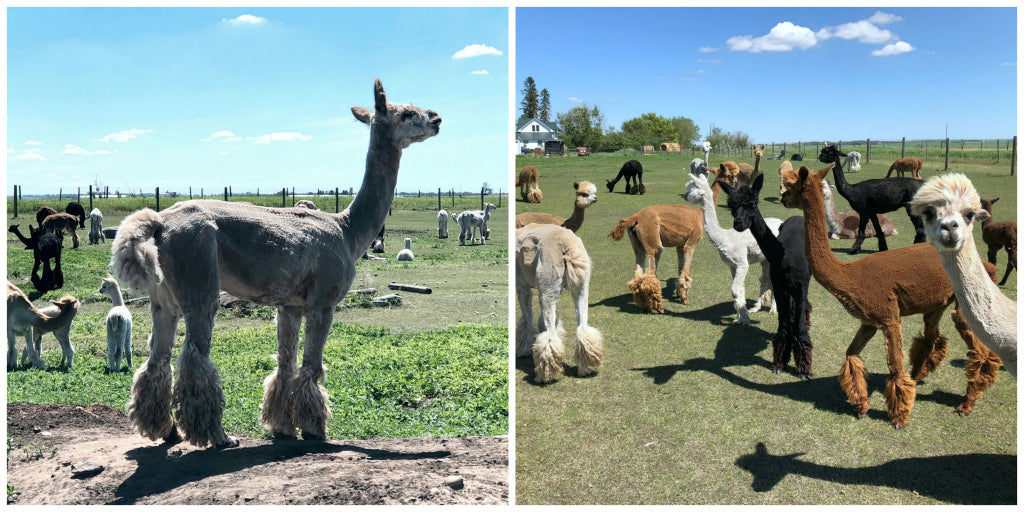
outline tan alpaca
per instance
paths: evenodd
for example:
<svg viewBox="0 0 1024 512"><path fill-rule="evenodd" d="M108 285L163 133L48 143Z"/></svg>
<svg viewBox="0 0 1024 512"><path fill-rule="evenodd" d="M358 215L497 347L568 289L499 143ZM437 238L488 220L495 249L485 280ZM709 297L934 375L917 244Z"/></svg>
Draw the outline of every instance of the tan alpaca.
<svg viewBox="0 0 1024 512"><path fill-rule="evenodd" d="M50 232L62 235L64 231L69 231L72 236L73 248L79 248L80 240L76 230L79 225L79 219L73 215L66 213L56 213L48 216L44 219L40 226L43 232Z"/></svg>
<svg viewBox="0 0 1024 512"><path fill-rule="evenodd" d="M380 79L374 81L375 108L352 107L353 115L371 128L363 183L349 207L339 214L299 208L262 208L244 203L207 200L180 202L160 213L145 208L124 219L112 247L114 273L134 289L151 297L152 324L151 351L148 361L136 371L127 414L140 433L154 440L179 441L175 422L188 441L199 446L234 447L239 441L226 435L221 423L225 401L216 367L210 357L210 345L220 289L246 301L277 307L278 368L265 379L261 421L275 437L291 438L301 431L303 439L324 439L331 414L326 390L319 383L325 379L323 351L337 302L344 298L356 274L356 260L367 251L384 222L393 199L403 149L438 134L441 119L436 112L406 104L389 103ZM185 321L185 335L172 393L172 369L170 363L176 327L181 316ZM299 328L305 316L305 336L302 366L296 369Z"/></svg>
<svg viewBox="0 0 1024 512"><path fill-rule="evenodd" d="M755 163L753 167L748 164L742 163L738 165L738 171L737 182L739 186L752 186L757 176L761 174L760 167L760 163L764 150L764 145L758 147L754 144Z"/></svg>
<svg viewBox="0 0 1024 512"><path fill-rule="evenodd" d="M529 224L556 224L575 232L580 228L584 219L585 210L597 201L596 186L587 181L578 183L574 182L573 187L576 192L573 214L567 219L546 213L536 212L529 212L516 215L516 230Z"/></svg>
<svg viewBox="0 0 1024 512"><path fill-rule="evenodd" d="M526 166L521 171L519 176L516 181L516 186L520 187L520 193L523 201L530 203L540 203L542 198L542 193L539 187L539 179L537 171L533 166Z"/></svg>
<svg viewBox="0 0 1024 512"><path fill-rule="evenodd" d="M907 174L909 174L915 179L921 180L920 170L923 166L923 162L919 159L914 157L905 157L897 160L891 165L885 177L886 178L890 177L894 170L896 171L897 177L903 177Z"/></svg>
<svg viewBox="0 0 1024 512"><path fill-rule="evenodd" d="M937 249L969 327L985 345L997 354L1010 374L1016 377L1017 347L1017 303L1006 297L992 281L977 251L973 235L974 224L989 219L991 213L982 207L980 197L970 180L962 174L951 173L930 178L918 191L911 202L912 210L924 219L927 241Z"/></svg>
<svg viewBox="0 0 1024 512"><path fill-rule="evenodd" d="M35 307L26 295L14 284L7 281L7 336L8 340L7 367L8 372L15 370L18 366L16 340L17 336L25 336L25 351L22 358L22 364L27 358L35 368L45 370L47 366L40 356L37 345L33 343L36 336L40 338L45 332L58 331L69 326L77 313L80 301L69 295L51 303L57 308L56 314L44 313ZM70 355L65 350L65 358L69 367L72 363Z"/></svg>
<svg viewBox="0 0 1024 512"><path fill-rule="evenodd" d="M702 210L684 205L654 205L643 209L628 218L620 220L618 224L608 236L617 241L622 239L623 233L628 233L635 257L635 263L639 270L647 269L645 273L654 276L664 247L673 247L677 248L678 264L678 277L676 291L677 298L684 304L688 304L688 291L692 283L690 269L694 249L704 233ZM661 286L639 285L642 280L650 281L650 277L643 278L638 276L630 286L631 290L635 287L644 297L637 297L634 290L634 297L640 307L646 312L645 304L661 304Z"/></svg>
<svg viewBox="0 0 1024 512"><path fill-rule="evenodd" d="M947 339L939 333L938 325L944 310L956 300L952 286L943 269L938 253L928 244L919 244L872 254L852 262L842 262L835 257L829 244L822 191L822 179L834 166L830 164L816 173L804 167L783 174L780 195L784 206L803 210L805 218L805 233L808 264L815 279L839 300L842 306L862 324L847 351L847 357L839 372L840 384L861 418L868 410L868 393L864 366L859 354L875 332L881 329L884 335L889 374L885 392L890 421L897 429L907 424L915 398L915 381L920 381L938 365L945 355ZM968 391L964 402L957 409L963 414L969 413L976 398L994 381L993 366L982 364L990 353L968 330L958 329L968 348ZM923 314L924 334L915 338L910 353L912 368L910 376L905 372L900 316Z"/></svg>
<svg viewBox="0 0 1024 512"><path fill-rule="evenodd" d="M711 187L712 193L712 205L717 205L717 200L721 192L721 187L717 184L717 180L721 180L729 184L734 187L737 187L739 182L740 169L735 162L727 161L720 164L718 171L713 173L712 183ZM748 164L743 164L753 170Z"/></svg>
<svg viewBox="0 0 1024 512"><path fill-rule="evenodd" d="M603 360L603 341L600 331L588 325L588 291L591 272L591 262L581 239L568 229L550 224L531 224L516 230L516 291L522 314L517 324L517 357L533 356L535 367L535 380L541 384L555 380L562 372L565 357L562 339L564 331L557 316L557 301L563 289L570 291L575 307L577 323L575 356L578 376L586 376L595 372ZM538 288L540 311L540 322L536 328L533 323L532 302L532 288Z"/></svg>

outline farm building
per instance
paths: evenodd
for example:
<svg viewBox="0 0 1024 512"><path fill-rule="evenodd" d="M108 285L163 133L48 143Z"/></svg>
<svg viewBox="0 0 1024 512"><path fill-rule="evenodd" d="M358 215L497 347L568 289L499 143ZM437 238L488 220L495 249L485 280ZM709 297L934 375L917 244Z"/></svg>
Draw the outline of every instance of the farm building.
<svg viewBox="0 0 1024 512"><path fill-rule="evenodd" d="M517 148L522 152L531 151L537 148L545 149L545 143L549 141L556 141L561 142L557 135L558 129L557 125L553 122L545 122L539 119L533 118L523 118L517 123L516 134L516 140Z"/></svg>

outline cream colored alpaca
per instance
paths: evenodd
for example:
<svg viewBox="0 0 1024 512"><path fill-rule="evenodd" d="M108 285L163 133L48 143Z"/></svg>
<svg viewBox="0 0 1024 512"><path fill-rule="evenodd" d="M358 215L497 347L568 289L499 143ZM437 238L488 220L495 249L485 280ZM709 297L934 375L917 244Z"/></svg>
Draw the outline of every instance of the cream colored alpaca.
<svg viewBox="0 0 1024 512"><path fill-rule="evenodd" d="M591 262L581 239L568 229L552 224L532 224L516 230L516 292L522 314L517 324L517 357L533 356L535 367L535 380L540 383L552 382L561 374L565 357L562 338L565 334L556 311L558 299L563 289L568 290L573 298L577 320L575 356L578 376L591 375L601 365L603 354L603 338L598 330L588 325L588 293L591 270ZM535 327L533 321L531 288L538 288L540 311L540 325Z"/></svg>
<svg viewBox="0 0 1024 512"><path fill-rule="evenodd" d="M315 203L309 200L304 199L296 201L294 207L298 208L302 208L314 210L318 210L318 209Z"/></svg>
<svg viewBox="0 0 1024 512"><path fill-rule="evenodd" d="M1006 297L991 279L977 251L973 235L974 225L989 218L991 214L982 208L979 195L970 180L962 174L950 173L932 177L919 189L911 202L913 212L924 219L926 239L938 250L944 268L949 277L958 302L962 309L968 325L978 339L1000 357L1006 370L1015 377L1017 357L1017 303Z"/></svg>
<svg viewBox="0 0 1024 512"><path fill-rule="evenodd" d="M597 201L596 186L586 180L580 183L574 182L573 187L576 191L573 214L567 219L546 213L536 212L529 212L516 215L516 228L518 229L528 224L534 223L541 224L556 224L576 232L581 227L586 209Z"/></svg>
<svg viewBox="0 0 1024 512"><path fill-rule="evenodd" d="M277 308L278 368L265 379L261 420L274 436L289 438L301 431L304 439L324 439L331 414L326 390L318 384L326 379L322 354L337 303L344 298L356 274L356 260L366 251L383 224L393 199L403 149L438 134L441 120L437 113L408 104L389 104L379 78L374 85L375 109L352 107L353 116L371 127L364 179L358 193L347 209L339 214L296 208L262 208L244 203L207 200L180 202L160 213L145 208L124 219L112 247L114 273L138 292L150 295L153 327L149 360L136 371L127 413L141 435L154 440L179 441L175 422L190 443L225 448L239 443L225 433L221 423L225 401L216 367L210 358L211 338L220 289L241 299ZM172 393L171 353L178 321L184 315L185 335ZM305 316L305 336L302 366L296 370L299 329Z"/></svg>
<svg viewBox="0 0 1024 512"><path fill-rule="evenodd" d="M60 311L55 315L44 314L36 308L25 294L9 280L7 286L7 336L8 340L7 371L14 371L18 366L16 340L17 336L25 336L25 352L22 358L22 363L27 358L35 368L45 370L47 366L41 357L34 343L34 337L69 326L76 315L80 301L69 295L51 303ZM71 357L66 357L68 365L71 366Z"/></svg>
<svg viewBox="0 0 1024 512"><path fill-rule="evenodd" d="M101 287L97 292L111 298L112 306L106 319L108 362L108 371L113 372L120 372L122 358L126 361L126 368L132 367L132 329L133 325L131 313L125 305L119 285L116 279L110 276L101 279Z"/></svg>

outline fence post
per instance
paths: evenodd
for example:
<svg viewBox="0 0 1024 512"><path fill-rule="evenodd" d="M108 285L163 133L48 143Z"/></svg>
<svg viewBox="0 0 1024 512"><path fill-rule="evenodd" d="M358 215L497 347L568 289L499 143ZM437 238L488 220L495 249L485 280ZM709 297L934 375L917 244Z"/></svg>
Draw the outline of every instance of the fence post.
<svg viewBox="0 0 1024 512"><path fill-rule="evenodd" d="M201 199L204 199L205 197L204 192L204 188L201 187Z"/></svg>
<svg viewBox="0 0 1024 512"><path fill-rule="evenodd" d="M224 190L224 201L228 201L228 187L225 187Z"/></svg>
<svg viewBox="0 0 1024 512"><path fill-rule="evenodd" d="M905 137L902 137L901 142L901 158L904 158L905 156Z"/></svg>
<svg viewBox="0 0 1024 512"><path fill-rule="evenodd" d="M996 164L1000 163L1000 143L998 139L996 140L997 160Z"/></svg>
<svg viewBox="0 0 1024 512"><path fill-rule="evenodd" d="M156 207L156 211L159 212L160 210L160 200L159 187L156 187L155 191Z"/></svg>
<svg viewBox="0 0 1024 512"><path fill-rule="evenodd" d="M284 187L282 187L282 207L286 207L286 188Z"/></svg>
<svg viewBox="0 0 1024 512"><path fill-rule="evenodd" d="M81 203L81 198L80 200L81 192L81 188L80 185L77 189L77 198L76 202Z"/></svg>
<svg viewBox="0 0 1024 512"><path fill-rule="evenodd" d="M442 209L441 206L441 190L439 186L438 191L438 209L439 211Z"/></svg>
<svg viewBox="0 0 1024 512"><path fill-rule="evenodd" d="M944 170L948 172L949 166L948 168L949 152L949 139L948 136L945 140L945 159Z"/></svg>
<svg viewBox="0 0 1024 512"><path fill-rule="evenodd" d="M485 209L484 208L484 189L482 186L480 195L481 199L481 210Z"/></svg>
<svg viewBox="0 0 1024 512"><path fill-rule="evenodd" d="M924 152L925 159L927 159L928 155L928 139L925 139Z"/></svg>
<svg viewBox="0 0 1024 512"><path fill-rule="evenodd" d="M502 199L502 190L500 189L499 188L498 201L497 207L499 208L501 207Z"/></svg>
<svg viewBox="0 0 1024 512"><path fill-rule="evenodd" d="M292 188L292 200L293 206L295 203L295 190L293 186Z"/></svg>
<svg viewBox="0 0 1024 512"><path fill-rule="evenodd" d="M870 138L866 139L866 151L865 164L870 162Z"/></svg>
<svg viewBox="0 0 1024 512"><path fill-rule="evenodd" d="M1013 137L1012 149L1011 164L1010 171L1010 175L1013 176L1015 175L1016 166L1017 158L1017 136Z"/></svg>
<svg viewBox="0 0 1024 512"><path fill-rule="evenodd" d="M336 205L336 213L340 213L339 200L339 191L338 187L336 187L334 192Z"/></svg>
<svg viewBox="0 0 1024 512"><path fill-rule="evenodd" d="M59 190L59 201L63 202L62 201L62 187L60 187Z"/></svg>
<svg viewBox="0 0 1024 512"><path fill-rule="evenodd" d="M93 192L92 185L89 185L89 211L91 212L93 208Z"/></svg>
<svg viewBox="0 0 1024 512"><path fill-rule="evenodd" d="M190 185L189 190L189 195L191 201L193 199L192 188Z"/></svg>
<svg viewBox="0 0 1024 512"><path fill-rule="evenodd" d="M14 218L18 218L18 185L14 185L13 195L14 217Z"/></svg>

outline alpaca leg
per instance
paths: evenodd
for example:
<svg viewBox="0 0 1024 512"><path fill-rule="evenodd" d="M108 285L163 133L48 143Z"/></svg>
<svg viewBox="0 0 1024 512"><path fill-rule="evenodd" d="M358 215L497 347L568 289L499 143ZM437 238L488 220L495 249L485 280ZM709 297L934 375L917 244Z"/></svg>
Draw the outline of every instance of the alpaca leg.
<svg viewBox="0 0 1024 512"><path fill-rule="evenodd" d="M812 376L812 343L809 336L810 312L811 306L806 297L807 291L806 286L801 297L794 299L794 310L790 315L791 338L793 342L793 350L797 376L802 379L809 380Z"/></svg>
<svg viewBox="0 0 1024 512"><path fill-rule="evenodd" d="M866 228L868 221L868 216L861 214L859 220L859 225L854 245L850 248L849 254L853 255L857 253L860 249L865 237L866 233Z"/></svg>
<svg viewBox="0 0 1024 512"><path fill-rule="evenodd" d="M9 329L8 334L7 368L8 373L9 372L16 370L18 365L17 356L17 347L16 349L17 340L16 335Z"/></svg>
<svg viewBox="0 0 1024 512"><path fill-rule="evenodd" d="M990 264L997 265L997 258L998 252L1000 248L998 245L988 245L987 257Z"/></svg>
<svg viewBox="0 0 1024 512"><path fill-rule="evenodd" d="M865 367L859 355L866 344L876 332L877 328L870 325L862 324L846 352L846 360L840 369L838 376L841 387L847 395L849 401L857 410L857 417L862 418L866 413L869 406Z"/></svg>
<svg viewBox="0 0 1024 512"><path fill-rule="evenodd" d="M923 314L924 326L924 333L914 337L910 351L911 375L914 381L919 383L939 365L946 355L948 340L939 333L939 322L946 308L942 308Z"/></svg>
<svg viewBox="0 0 1024 512"><path fill-rule="evenodd" d="M547 289L539 289L540 314L544 325L533 346L532 352L535 366L535 382L546 383L555 380L563 371L565 355L563 342L559 332L556 308L559 295L562 288L562 276L558 275ZM542 274L542 267L538 267L538 274Z"/></svg>
<svg viewBox="0 0 1024 512"><path fill-rule="evenodd" d="M746 307L745 290L745 279L748 269L748 265L744 262L732 268L732 280L731 291L734 301L734 307L737 313L737 317L732 323L736 324L749 325L749 315Z"/></svg>
<svg viewBox="0 0 1024 512"><path fill-rule="evenodd" d="M297 307L279 307L277 313L277 329L278 347L276 356L277 368L263 381L264 393L261 408L261 422L275 438L295 438L298 432L291 420L289 403L290 399L289 392L290 384L296 373L296 361L302 310Z"/></svg>
<svg viewBox="0 0 1024 512"><path fill-rule="evenodd" d="M123 345L124 357L126 361L126 365L129 369L132 365L132 329L130 323L124 338Z"/></svg>
<svg viewBox="0 0 1024 512"><path fill-rule="evenodd" d="M222 419L225 402L218 370L210 357L213 325L217 304L217 289L213 288L211 296L205 299L185 299L185 321L186 333L178 363L177 373L172 396L172 408L176 409L174 418L184 434L185 439L198 446L211 444L218 449L238 446L238 439L226 435L222 426Z"/></svg>
<svg viewBox="0 0 1024 512"><path fill-rule="evenodd" d="M168 442L175 443L181 440L171 416L172 367L170 362L178 316L163 308L157 298L151 302L151 313L153 321L152 333L150 339L150 354L148 360L137 369L134 375L130 401L126 405L125 409L130 420L141 435L152 440L163 439Z"/></svg>
<svg viewBox="0 0 1024 512"><path fill-rule="evenodd" d="M926 238L924 230L924 224L921 218L913 214L909 203L906 203L905 209L915 229L915 234L914 243L921 243L926 241Z"/></svg>
<svg viewBox="0 0 1024 512"><path fill-rule="evenodd" d="M894 428L899 429L907 424L913 407L916 395L915 383L904 370L901 324L897 321L881 326L886 341L887 364L889 371L889 377L886 384L885 396L889 414L890 421Z"/></svg>
<svg viewBox="0 0 1024 512"><path fill-rule="evenodd" d="M968 347L967 362L965 370L968 383L964 401L954 410L962 416L968 415L972 412L974 404L997 380L998 372L1002 362L997 355L980 342L970 329L958 305L953 311L951 317L957 331Z"/></svg>
<svg viewBox="0 0 1024 512"><path fill-rule="evenodd" d="M586 376L596 372L597 368L601 365L603 357L603 338L600 332L588 324L588 314L589 274L580 285L578 289L571 289L577 321L576 337L577 339L575 357L577 364L577 372L579 376Z"/></svg>
<svg viewBox="0 0 1024 512"><path fill-rule="evenodd" d="M1016 266L1017 259L1016 258L1016 245L1006 245L1006 250L1008 257L1008 261L1006 270L1004 275L1002 279L999 283L1000 287L1006 283L1011 272Z"/></svg>
<svg viewBox="0 0 1024 512"><path fill-rule="evenodd" d="M334 305L332 304L326 308L307 310L303 359L299 374L293 381L292 390L292 421L301 431L304 440L318 440L325 439L327 435L327 422L332 416L327 390L321 385L326 379L326 369L323 365L323 351L333 319Z"/></svg>
<svg viewBox="0 0 1024 512"><path fill-rule="evenodd" d="M752 310L757 312L766 304L769 308L769 315L776 315L778 312L777 305L774 296L774 292L772 286L770 274L770 264L765 260L761 265L762 272L759 278L760 289L758 298Z"/></svg>
<svg viewBox="0 0 1024 512"><path fill-rule="evenodd" d="M62 353L62 357L61 364L64 364L70 370L73 366L73 360L75 351L70 342L70 326L67 326L55 332L55 334L61 347ZM41 336L37 341L41 341Z"/></svg>
<svg viewBox="0 0 1024 512"><path fill-rule="evenodd" d="M677 248L678 266L678 274L676 290L676 294L679 300L684 304L689 304L688 297L688 291L692 283L692 278L690 272L692 253L693 248L684 246Z"/></svg>
<svg viewBox="0 0 1024 512"><path fill-rule="evenodd" d="M790 359L792 351L791 327L792 315L790 310L792 306L791 302L784 297L780 297L778 302L782 302L778 319L778 326L777 331L772 341L772 347L773 351L772 360L772 369L774 374L781 374L784 370Z"/></svg>
<svg viewBox="0 0 1024 512"><path fill-rule="evenodd" d="M517 323L516 332L517 345L516 346L516 357L529 357L532 353L532 349L537 333L537 328L534 324L533 320L532 301L532 291L530 287L517 272L517 277L516 290L520 308L521 315Z"/></svg>
<svg viewBox="0 0 1024 512"><path fill-rule="evenodd" d="M47 365L41 357L39 352L35 350L33 336L33 331L30 329L25 335L26 348L23 354L23 360L25 355L27 355L32 367L42 370L46 370Z"/></svg>
<svg viewBox="0 0 1024 512"><path fill-rule="evenodd" d="M884 233L882 229L877 214L871 214L869 218L874 229L879 243L879 251L883 251L887 250L887 245Z"/></svg>

